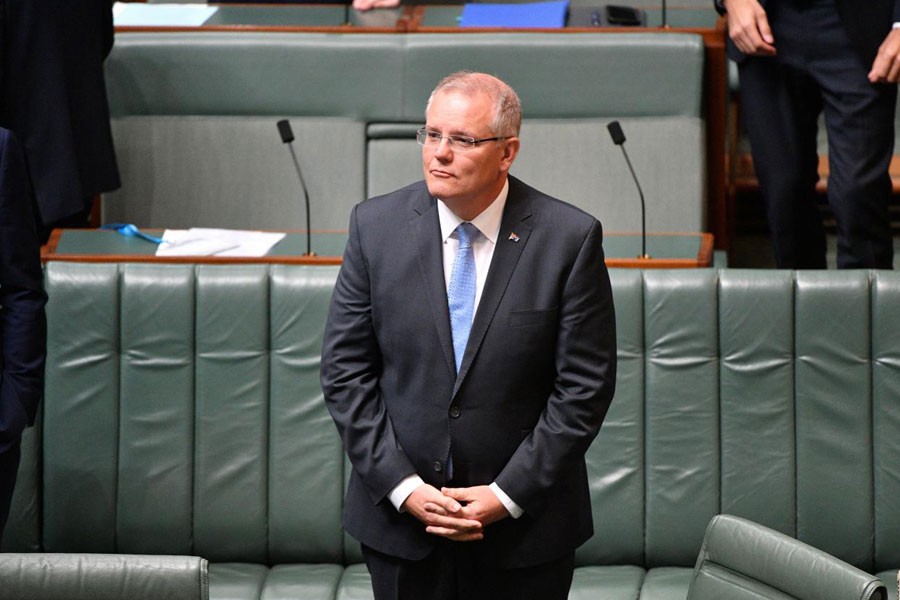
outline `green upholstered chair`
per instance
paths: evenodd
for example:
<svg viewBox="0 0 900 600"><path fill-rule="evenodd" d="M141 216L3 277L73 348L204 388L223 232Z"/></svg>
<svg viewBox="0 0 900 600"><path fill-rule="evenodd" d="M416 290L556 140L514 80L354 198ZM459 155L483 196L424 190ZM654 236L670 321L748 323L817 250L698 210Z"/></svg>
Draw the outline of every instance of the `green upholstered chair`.
<svg viewBox="0 0 900 600"><path fill-rule="evenodd" d="M881 580L805 543L750 521L729 515L718 515L709 523L688 594L688 600L718 600L724 598L732 600L874 600L887 598L887 591Z"/></svg>
<svg viewBox="0 0 900 600"><path fill-rule="evenodd" d="M0 554L0 600L58 599L73 600L116 600L124 598L131 600L155 600L165 598L177 598L181 600L209 600L208 562L204 559L190 556L103 554L23 554Z"/></svg>

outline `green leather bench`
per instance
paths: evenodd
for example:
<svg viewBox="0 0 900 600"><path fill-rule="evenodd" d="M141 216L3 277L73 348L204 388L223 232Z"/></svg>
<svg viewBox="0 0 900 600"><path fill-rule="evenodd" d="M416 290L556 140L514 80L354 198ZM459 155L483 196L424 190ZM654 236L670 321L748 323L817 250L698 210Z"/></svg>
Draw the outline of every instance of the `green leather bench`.
<svg viewBox="0 0 900 600"><path fill-rule="evenodd" d="M274 124L281 118L290 118L296 137L294 144L310 194L313 229L346 229L351 206L368 197L398 188L422 178L421 155L413 134L424 123L424 108L430 92L442 76L463 68L491 72L510 82L524 100L523 148L512 170L531 184L598 215L608 231L640 231L639 198L620 150L612 144L605 124L620 119L628 139L628 149L647 198L647 231L706 232L705 131L702 109L704 50L700 35L675 33L577 34L534 33L448 34L361 34L216 32L119 33L106 70L114 134L123 183L122 189L104 197L103 220L157 228L198 226L273 229L306 228L300 188L288 149L282 145Z"/></svg>
<svg viewBox="0 0 900 600"><path fill-rule="evenodd" d="M52 262L47 265L49 348L46 395L39 426L27 431L21 475L3 551L197 556L207 560L212 599L370 599L358 546L341 531L340 514L347 465L321 394L318 373L322 330L337 267L277 265L174 265ZM885 580L894 600L900 556L900 274L892 272L803 272L724 270L635 271L614 269L610 272L617 306L619 383L612 409L588 455L596 535L579 549L571 600L616 599L685 600L709 520L719 512L741 516L800 540Z"/></svg>

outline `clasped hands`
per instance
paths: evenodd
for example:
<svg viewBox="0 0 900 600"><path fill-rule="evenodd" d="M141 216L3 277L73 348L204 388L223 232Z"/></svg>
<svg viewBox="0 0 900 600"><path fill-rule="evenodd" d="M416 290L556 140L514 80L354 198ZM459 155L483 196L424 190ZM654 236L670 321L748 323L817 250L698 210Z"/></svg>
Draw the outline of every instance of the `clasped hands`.
<svg viewBox="0 0 900 600"><path fill-rule="evenodd" d="M424 483L416 488L404 502L403 508L426 526L426 532L455 541L474 541L483 539L485 526L509 516L507 510L488 486L477 486L465 488L438 488Z"/></svg>

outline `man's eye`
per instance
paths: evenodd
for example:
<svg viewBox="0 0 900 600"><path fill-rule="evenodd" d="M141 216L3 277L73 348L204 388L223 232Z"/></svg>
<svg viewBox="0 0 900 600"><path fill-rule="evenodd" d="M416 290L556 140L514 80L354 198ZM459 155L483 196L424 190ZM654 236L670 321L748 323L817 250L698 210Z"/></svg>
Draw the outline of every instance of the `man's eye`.
<svg viewBox="0 0 900 600"><path fill-rule="evenodd" d="M437 132L426 132L427 137L431 141L439 142L441 139L441 134Z"/></svg>

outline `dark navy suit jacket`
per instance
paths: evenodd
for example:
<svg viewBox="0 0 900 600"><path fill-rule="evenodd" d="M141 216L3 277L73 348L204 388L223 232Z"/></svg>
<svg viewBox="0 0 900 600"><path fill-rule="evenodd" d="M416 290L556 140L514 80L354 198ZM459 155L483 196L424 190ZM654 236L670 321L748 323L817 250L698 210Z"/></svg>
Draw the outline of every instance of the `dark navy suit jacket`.
<svg viewBox="0 0 900 600"><path fill-rule="evenodd" d="M96 194L118 188L120 183L110 127L103 63L114 44L111 0L0 0L0 126L12 130L23 145L41 222L47 225L89 208L88 201Z"/></svg>
<svg viewBox="0 0 900 600"><path fill-rule="evenodd" d="M39 248L22 151L14 136L7 130L0 128L0 307L0 409L0 454L17 443L24 428L33 423L43 391L43 378L46 342L45 306L46 296L43 290Z"/></svg>
<svg viewBox="0 0 900 600"><path fill-rule="evenodd" d="M405 476L415 473L437 488L447 484L447 461L452 452L454 486L486 485L495 481L526 513L518 519L507 518L485 528L485 540L473 544L485 559L505 567L525 567L560 558L588 539L593 531L584 453L599 430L614 394L616 364L616 340L613 301L603 253L601 225L594 217L510 178L509 192L494 253L458 377L455 370L436 201L423 181L358 205L352 212L349 237L326 328L322 360L322 380L325 397L353 467L344 509L344 528L359 541L383 553L411 560L426 557L436 540L411 515L398 513L386 496Z"/></svg>

